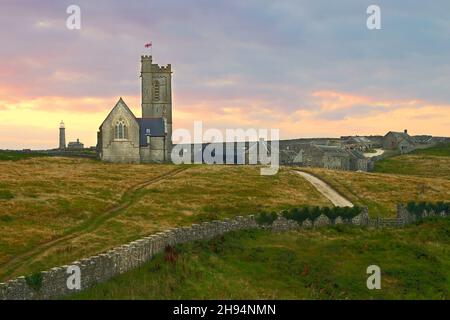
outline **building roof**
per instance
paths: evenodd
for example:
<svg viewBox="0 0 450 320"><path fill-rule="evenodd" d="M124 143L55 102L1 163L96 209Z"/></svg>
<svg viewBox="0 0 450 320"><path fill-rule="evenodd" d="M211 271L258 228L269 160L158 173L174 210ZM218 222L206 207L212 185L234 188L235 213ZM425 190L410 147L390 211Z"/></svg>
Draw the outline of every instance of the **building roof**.
<svg viewBox="0 0 450 320"><path fill-rule="evenodd" d="M399 132L389 131L386 135L386 136L390 134L394 136L398 143L404 140L408 142L409 143L414 145L415 143L414 139L407 133L403 132Z"/></svg>
<svg viewBox="0 0 450 320"><path fill-rule="evenodd" d="M314 147L315 147L329 155L336 156L348 156L348 152L344 148L336 146L328 146L318 145L314 145Z"/></svg>
<svg viewBox="0 0 450 320"><path fill-rule="evenodd" d="M138 122L140 130L140 146L147 146L147 136L154 137L164 137L166 133L165 130L165 124L163 118L135 118Z"/></svg>
<svg viewBox="0 0 450 320"><path fill-rule="evenodd" d="M371 142L371 140L366 137L360 136L355 136L357 137L353 137L353 140L359 143L366 144L370 144Z"/></svg>

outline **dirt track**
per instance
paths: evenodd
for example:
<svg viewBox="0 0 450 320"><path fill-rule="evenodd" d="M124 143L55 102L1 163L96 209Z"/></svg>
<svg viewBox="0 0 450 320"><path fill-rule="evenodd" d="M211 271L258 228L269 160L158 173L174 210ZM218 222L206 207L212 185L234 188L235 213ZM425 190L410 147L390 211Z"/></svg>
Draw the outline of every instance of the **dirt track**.
<svg viewBox="0 0 450 320"><path fill-rule="evenodd" d="M308 173L301 171L294 171L297 173L308 181L323 195L332 202L334 206L341 207L353 207L354 205L348 200L339 194L330 186L323 181L312 175Z"/></svg>

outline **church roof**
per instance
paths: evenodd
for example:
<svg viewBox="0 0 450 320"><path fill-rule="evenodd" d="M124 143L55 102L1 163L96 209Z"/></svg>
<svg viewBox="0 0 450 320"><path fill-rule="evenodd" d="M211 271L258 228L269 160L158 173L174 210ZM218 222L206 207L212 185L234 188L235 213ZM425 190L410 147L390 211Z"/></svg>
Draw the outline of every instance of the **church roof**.
<svg viewBox="0 0 450 320"><path fill-rule="evenodd" d="M140 145L142 146L146 146L147 144L147 136L156 137L164 137L166 133L165 130L165 126L164 119L162 118L137 118L140 130Z"/></svg>

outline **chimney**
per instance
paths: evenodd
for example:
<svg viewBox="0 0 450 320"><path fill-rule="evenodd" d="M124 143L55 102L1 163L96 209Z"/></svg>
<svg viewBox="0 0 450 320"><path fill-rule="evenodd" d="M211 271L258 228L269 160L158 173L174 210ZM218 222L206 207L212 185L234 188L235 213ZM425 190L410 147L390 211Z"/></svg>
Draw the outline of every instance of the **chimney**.
<svg viewBox="0 0 450 320"><path fill-rule="evenodd" d="M408 134L408 130L406 129L404 129L404 133L407 134Z"/></svg>

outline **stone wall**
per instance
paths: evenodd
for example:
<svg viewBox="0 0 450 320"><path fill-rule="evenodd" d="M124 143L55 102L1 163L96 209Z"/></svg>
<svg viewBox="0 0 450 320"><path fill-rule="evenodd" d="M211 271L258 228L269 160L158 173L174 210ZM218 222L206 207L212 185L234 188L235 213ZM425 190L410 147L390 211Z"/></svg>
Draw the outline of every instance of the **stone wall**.
<svg viewBox="0 0 450 320"><path fill-rule="evenodd" d="M194 224L189 227L180 227L155 234L108 251L104 253L74 262L69 265L54 268L37 274L39 280L38 285L30 283L30 278L20 277L0 284L0 300L48 299L56 298L75 293L78 289L69 289L67 283L71 273L69 268L78 268L81 272L81 286L79 290L83 290L140 266L147 262L155 255L163 252L166 247L199 240L207 240L233 231L255 229L267 229L278 232L302 228L315 228L329 225L348 224L372 227L401 227L416 220L414 216L407 211L404 206L398 205L398 215L396 219L371 219L366 208L357 216L352 219L346 219L339 217L331 219L323 214L313 221L308 219L300 223L285 218L280 215L271 225L261 225L256 222L255 216L240 216L230 219ZM436 215L448 216L448 212L438 214L430 213L422 216Z"/></svg>

